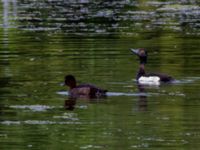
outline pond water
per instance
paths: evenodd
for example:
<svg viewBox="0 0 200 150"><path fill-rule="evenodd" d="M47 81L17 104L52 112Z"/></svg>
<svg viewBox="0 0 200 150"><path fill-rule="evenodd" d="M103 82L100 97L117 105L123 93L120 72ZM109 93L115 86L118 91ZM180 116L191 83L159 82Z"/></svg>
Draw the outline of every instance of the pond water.
<svg viewBox="0 0 200 150"><path fill-rule="evenodd" d="M198 149L200 145L200 100L200 60L200 4L198 0L168 0L164 1L158 0L118 0L114 1L86 0L39 0L35 1L27 0L1 0L0 5L0 40L0 130L0 150L33 149L101 149L118 150L125 149ZM176 79L175 83L169 84L138 86L135 79L138 68L138 59L130 53L130 48L147 48L149 56L146 68L149 72L159 72L168 73ZM92 83L109 91L106 98L98 99L79 99L75 101L69 99L67 92L68 88L63 86L63 82L65 74L74 74L80 83ZM73 110L66 109L66 104L73 104Z"/></svg>

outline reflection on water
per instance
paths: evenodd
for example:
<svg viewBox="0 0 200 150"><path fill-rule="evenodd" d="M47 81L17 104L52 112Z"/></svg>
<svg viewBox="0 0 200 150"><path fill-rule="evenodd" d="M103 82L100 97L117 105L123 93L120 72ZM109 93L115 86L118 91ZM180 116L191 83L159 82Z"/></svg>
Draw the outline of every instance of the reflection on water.
<svg viewBox="0 0 200 150"><path fill-rule="evenodd" d="M118 0L114 1L80 0L39 0L35 1L27 0L1 0L0 5L0 42L0 146L1 150L32 149L106 149L112 150L119 149L198 149L200 137L199 100L199 92L200 84L199 69L200 44L199 40L200 12L199 1L195 0L152 1L146 0ZM143 86L137 85L135 78L138 67L138 60L131 55L129 49L143 47L148 50L149 58L147 68L148 72L167 72L177 80L171 84L164 84L154 87L147 85ZM66 74L73 74L78 77L80 83L88 82L108 89L107 99L70 99L65 87L59 85Z"/></svg>
<svg viewBox="0 0 200 150"><path fill-rule="evenodd" d="M15 106L10 106L10 108L21 109L29 109L33 111L46 111L47 109L51 109L52 107L44 105L13 105Z"/></svg>
<svg viewBox="0 0 200 150"><path fill-rule="evenodd" d="M106 95L110 97L117 96L148 96L149 94L141 92L139 93L130 93L116 92L107 92ZM64 95L68 96L69 95L67 91L60 91L58 92L57 93L57 94Z"/></svg>
<svg viewBox="0 0 200 150"><path fill-rule="evenodd" d="M138 1L95 1L88 0L84 1L67 1L63 0L59 1L54 0L48 1L30 1L2 0L4 13L4 28L8 28L10 24L9 22L16 18L17 20L15 27L19 28L23 30L38 31L60 32L60 31L68 33L80 35L96 34L102 35L103 34L121 34L127 36L131 35L133 36L142 31L150 32L157 29L187 32L187 34L198 34L199 28L199 18L200 8L198 5L198 1L168 1L164 2L156 1L146 1L142 2ZM9 12L12 6L12 19L10 18L11 12Z"/></svg>
<svg viewBox="0 0 200 150"><path fill-rule="evenodd" d="M65 99L65 104L64 105L65 109L70 110L74 110L76 103L76 99L67 99L66 101Z"/></svg>
<svg viewBox="0 0 200 150"><path fill-rule="evenodd" d="M138 102L138 110L141 111L147 111L147 106L148 108L147 104L148 106L147 97L146 95L141 95L140 97L139 95ZM145 93L146 92L145 89L145 85L138 84L138 86L137 84L139 92L141 92Z"/></svg>

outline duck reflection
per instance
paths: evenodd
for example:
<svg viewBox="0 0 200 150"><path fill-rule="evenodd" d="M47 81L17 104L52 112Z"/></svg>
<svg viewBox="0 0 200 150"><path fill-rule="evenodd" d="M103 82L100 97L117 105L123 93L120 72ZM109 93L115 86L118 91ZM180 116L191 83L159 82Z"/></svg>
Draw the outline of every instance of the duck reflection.
<svg viewBox="0 0 200 150"><path fill-rule="evenodd" d="M64 108L67 110L74 110L75 108L76 103L76 99L74 98L70 98L66 100L65 99Z"/></svg>
<svg viewBox="0 0 200 150"><path fill-rule="evenodd" d="M140 92L138 103L138 110L141 111L147 111L148 109L148 98L147 100L148 95L148 91L145 90L150 89L159 89L160 87L160 85L153 85L141 84L137 83L137 87L139 92Z"/></svg>
<svg viewBox="0 0 200 150"><path fill-rule="evenodd" d="M77 107L75 107L77 103L78 100L83 100L89 102L99 102L97 101L102 100L106 98L105 94L104 96L96 97L91 97L89 96L85 97L87 96L82 97L78 96L80 97L73 97L69 95L68 99L65 100L64 107L66 110L71 110L72 111Z"/></svg>
<svg viewBox="0 0 200 150"><path fill-rule="evenodd" d="M138 104L138 110L141 111L147 111L147 107L148 105L147 102L148 104L147 98L147 94L146 96L145 92L146 94L145 85L139 84L137 84L138 89L140 93L144 93L145 94L141 94L139 97Z"/></svg>

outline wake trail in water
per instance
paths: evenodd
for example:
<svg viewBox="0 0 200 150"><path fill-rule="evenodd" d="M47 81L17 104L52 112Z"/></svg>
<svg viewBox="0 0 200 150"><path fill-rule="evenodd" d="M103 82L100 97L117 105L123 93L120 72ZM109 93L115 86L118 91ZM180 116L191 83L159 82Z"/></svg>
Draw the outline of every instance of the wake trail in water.
<svg viewBox="0 0 200 150"><path fill-rule="evenodd" d="M117 92L107 92L106 95L109 96L148 96L151 94L147 93L131 93ZM69 92L67 91L61 91L57 92L57 94L65 96L68 96L69 94Z"/></svg>
<svg viewBox="0 0 200 150"><path fill-rule="evenodd" d="M186 84L193 83L199 81L200 81L200 77L188 77L183 79L177 80L172 81L172 84Z"/></svg>

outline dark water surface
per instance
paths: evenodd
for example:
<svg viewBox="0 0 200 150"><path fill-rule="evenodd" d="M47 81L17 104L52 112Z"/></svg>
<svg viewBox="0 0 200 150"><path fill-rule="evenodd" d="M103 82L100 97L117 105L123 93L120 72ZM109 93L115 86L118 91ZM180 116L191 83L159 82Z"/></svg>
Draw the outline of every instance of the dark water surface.
<svg viewBox="0 0 200 150"><path fill-rule="evenodd" d="M114 150L119 149L199 149L200 133L200 66L200 3L196 0L175 0L171 1L129 0L104 1L96 0L39 0L35 1L29 0L1 0L0 5L0 82L0 150L35 149L104 149ZM143 47L148 50L149 56L147 70L151 71L169 73L177 80L172 84L162 84L158 86L150 86L138 87L135 80L135 76L138 68L138 59L132 55L129 49ZM65 74L74 74L80 83L88 82L109 90L107 98L94 100L80 99L75 102L69 100L67 94L67 88L62 85ZM73 112L65 109L65 105L70 103L75 104Z"/></svg>

